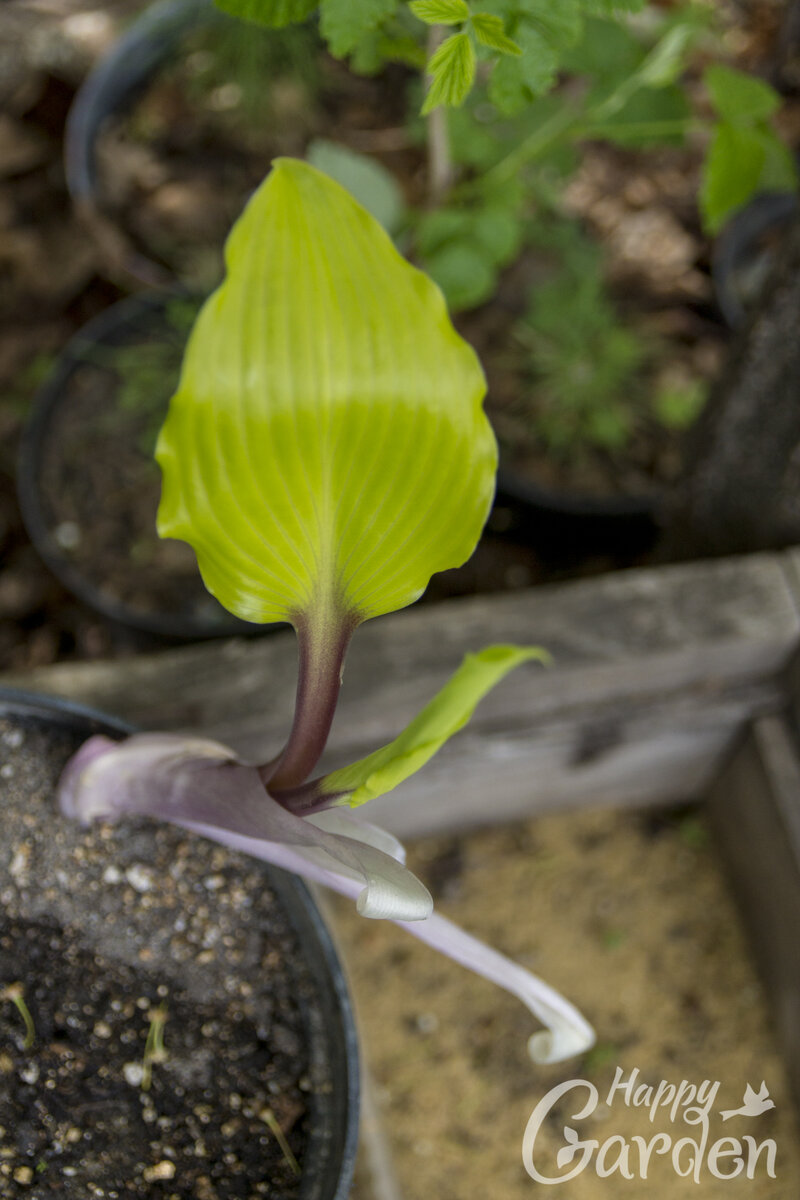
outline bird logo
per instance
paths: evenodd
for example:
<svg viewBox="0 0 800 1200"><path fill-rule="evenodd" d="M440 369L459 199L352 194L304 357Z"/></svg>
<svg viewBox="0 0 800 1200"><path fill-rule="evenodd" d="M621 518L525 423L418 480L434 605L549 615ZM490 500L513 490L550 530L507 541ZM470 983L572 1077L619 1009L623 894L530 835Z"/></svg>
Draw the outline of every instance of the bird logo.
<svg viewBox="0 0 800 1200"><path fill-rule="evenodd" d="M744 1095L742 1107L735 1109L721 1111L721 1115L723 1122L735 1116L755 1117L770 1109L775 1107L774 1101L770 1098L766 1083L762 1081L758 1094L748 1082Z"/></svg>

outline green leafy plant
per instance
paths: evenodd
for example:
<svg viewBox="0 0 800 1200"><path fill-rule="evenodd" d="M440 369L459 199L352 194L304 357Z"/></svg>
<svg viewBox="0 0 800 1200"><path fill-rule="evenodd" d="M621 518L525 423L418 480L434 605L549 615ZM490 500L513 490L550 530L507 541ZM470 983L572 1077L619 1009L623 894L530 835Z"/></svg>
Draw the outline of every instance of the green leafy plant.
<svg viewBox="0 0 800 1200"><path fill-rule="evenodd" d="M62 811L85 821L134 813L172 821L354 896L363 915L393 919L427 942L514 992L547 1027L529 1042L533 1057L548 1062L580 1052L593 1043L593 1032L574 1008L536 978L434 913L428 890L405 868L403 848L392 836L356 818L349 810L392 790L421 767L465 724L482 697L511 671L543 656L539 649L498 644L470 655L444 688L393 742L341 770L313 777L333 720L347 647L361 622L408 605L420 596L432 573L460 564L472 553L492 502L496 445L482 408L485 381L475 354L451 327L442 294L428 278L401 258L382 226L336 183L308 164L283 158L251 200L226 244L227 278L201 309L189 340L180 379L156 451L164 478L158 532L191 543L208 589L235 614L257 622L289 621L298 635L299 671L293 722L283 749L265 764L246 765L229 748L202 738L141 733L116 744L103 736L90 739L67 765L60 788Z"/></svg>
<svg viewBox="0 0 800 1200"><path fill-rule="evenodd" d="M647 7L646 0L617 3L607 0L410 0L360 0L343 11L339 0L323 0L317 5L266 0L217 0L227 11L272 26L305 20L313 10L332 52L370 70L393 57L420 67L419 30L427 27L427 92L413 88L415 108L427 119L413 128L428 147L431 204L416 213L396 216L394 229L410 228L413 252L440 287L453 311L474 308L494 296L502 271L523 253L542 215L559 209L558 187L577 161L575 147L587 139L603 139L629 148L682 142L689 133L707 132L710 143L699 201L705 226L712 233L758 189L796 186L794 162L770 124L780 98L763 82L721 66L710 67L704 78L719 118L713 125L694 116L680 81L691 50L707 32L713 13L708 5L692 2L667 11L650 7L639 25L627 19ZM547 285L540 300L533 298L519 335L527 344L538 391L536 429L551 448L564 451L581 442L617 449L629 438L638 404L629 385L640 374L647 351L617 319L596 267L581 284L565 263L561 278ZM650 404L664 427L678 428L680 400L659 396ZM577 285L575 324L557 318L570 306L564 288ZM580 85L553 90L566 74ZM351 188L352 166L337 178ZM700 406L685 403L683 418Z"/></svg>
<svg viewBox="0 0 800 1200"><path fill-rule="evenodd" d="M499 273L525 246L537 212L548 213L559 208L559 186L578 162L575 147L583 140L600 138L631 147L682 140L690 124L690 110L683 91L676 82L692 44L705 28L704 19L693 7L657 24L644 38L616 20L592 16L581 18L578 39L565 48L560 65L582 81L582 88L567 99L558 92L535 99L523 89L500 97L493 83L499 67L489 77L487 87L478 87L463 108L448 115L448 130L454 182L442 205L420 216L415 226L419 256L456 310L485 302L496 289Z"/></svg>
<svg viewBox="0 0 800 1200"><path fill-rule="evenodd" d="M582 233L576 223L551 219L538 224L530 235L552 256L554 267L551 277L531 290L527 312L515 330L516 338L529 353L529 385L532 395L530 423L551 451L559 455L591 445L613 450L627 443L641 390L640 370L646 353L640 337L623 325L605 289L600 249Z"/></svg>
<svg viewBox="0 0 800 1200"><path fill-rule="evenodd" d="M181 75L190 100L208 105L216 97L226 97L220 119L237 120L246 128L260 129L272 114L272 86L277 79L288 78L313 96L319 84L318 54L319 40L313 29L305 24L294 24L282 29L265 29L235 21L218 20L209 24L201 24L187 41L185 48L186 69Z"/></svg>
<svg viewBox="0 0 800 1200"><path fill-rule="evenodd" d="M643 10L648 0L560 0L557 5L548 0L412 0L406 5L397 0L227 0L215 0L221 9L242 19L278 29L304 21L317 10L321 32L334 56L360 58L366 46L368 59L378 43L386 58L419 63L419 56L409 48L409 13L425 26L444 28L448 35L430 50L427 65L431 85L424 106L426 112L441 105L460 105L475 85L479 63L489 69L489 97L499 110L509 113L551 90L575 47L591 39L588 31L598 19L606 21ZM648 65L647 86L661 86L668 81L670 66L685 37L684 31L698 10L692 9L691 19L682 18L674 24L670 41Z"/></svg>
<svg viewBox="0 0 800 1200"><path fill-rule="evenodd" d="M334 56L352 56L356 66L365 46L372 66L395 57L419 66L407 17L447 34L428 41L429 88L422 104L423 113L464 104L487 68L485 93L497 116L509 117L522 112L553 90L561 72L576 74L589 82L577 96L561 97L553 109L535 113L530 132L456 195L471 214L486 189L493 194L558 145L587 138L603 138L629 146L682 139L690 129L708 131L710 138L699 202L706 228L713 233L758 190L795 190L798 182L796 163L771 124L781 98L763 81L720 64L709 66L704 78L717 119L711 126L693 117L679 82L689 50L712 20L712 10L705 4L689 3L650 22L651 33L635 33L624 18L645 8L647 0L470 0L354 0L216 0L225 11L272 28L284 28L319 11L321 32ZM471 263L478 282L465 289L468 256L462 249L457 256L450 245L443 257L442 277L446 287L453 281L453 297L485 296L503 258L480 250Z"/></svg>

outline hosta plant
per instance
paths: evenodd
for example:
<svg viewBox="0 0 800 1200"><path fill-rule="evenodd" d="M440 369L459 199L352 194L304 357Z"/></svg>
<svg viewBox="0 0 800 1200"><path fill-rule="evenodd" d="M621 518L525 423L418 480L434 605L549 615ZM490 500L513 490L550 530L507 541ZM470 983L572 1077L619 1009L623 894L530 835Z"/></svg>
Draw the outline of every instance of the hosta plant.
<svg viewBox="0 0 800 1200"><path fill-rule="evenodd" d="M234 614L254 622L287 621L295 628L300 653L294 719L284 748L266 764L250 765L213 740L165 734L140 734L117 744L101 736L90 739L68 765L60 785L63 810L84 821L136 814L168 820L353 896L363 916L391 918L432 945L516 994L546 1027L531 1038L530 1051L539 1061L553 1061L588 1049L594 1034L578 1012L543 982L432 912L431 895L404 865L404 849L391 835L362 821L352 810L393 788L420 768L468 720L479 700L513 668L543 656L538 649L498 645L468 655L449 682L394 741L341 770L313 777L333 719L348 642L362 622L408 605L421 595L432 573L461 564L476 545L493 496L497 447L482 408L485 381L475 355L450 324L442 295L426 276L403 260L380 225L332 179L300 161L283 159L253 196L226 244L226 279L201 310L189 340L180 380L156 449L163 477L159 532L191 543L208 589Z"/></svg>

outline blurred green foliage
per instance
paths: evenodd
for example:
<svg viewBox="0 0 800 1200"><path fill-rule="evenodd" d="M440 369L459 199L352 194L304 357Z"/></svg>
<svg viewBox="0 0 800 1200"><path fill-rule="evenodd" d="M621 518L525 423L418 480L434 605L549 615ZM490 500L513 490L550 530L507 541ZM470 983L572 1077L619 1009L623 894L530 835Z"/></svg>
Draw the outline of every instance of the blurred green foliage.
<svg viewBox="0 0 800 1200"><path fill-rule="evenodd" d="M709 233L717 233L728 219L751 200L756 193L764 191L796 191L798 184L798 170L796 160L770 123L782 103L780 95L764 81L721 64L712 64L705 72L704 81L714 108L718 116L705 162L700 193L700 205L705 227Z"/></svg>
<svg viewBox="0 0 800 1200"><path fill-rule="evenodd" d="M318 12L320 32L334 56L348 57L355 70L370 73L395 60L428 72L427 92L421 77L410 88L409 132L422 144L429 130L419 114L447 105L447 133L457 182L436 206L409 212L382 165L368 176L351 152L328 144L334 176L358 196L364 188L390 216L385 222L442 288L451 310L468 310L489 301L497 290L501 273L525 253L546 250L556 265L534 292L514 335L526 351L538 434L555 454L586 443L614 451L626 444L641 412L675 432L690 426L706 401L706 385L697 381L664 384L648 400L642 387L657 348L622 321L605 285L601 253L575 225L559 219L561 189L577 163L580 142L601 139L629 149L682 143L689 132L707 130L710 136L699 199L704 228L713 233L758 190L797 187L796 164L772 125L781 98L765 82L718 64L708 68L703 79L716 116L712 124L696 118L682 80L690 55L700 43L713 50L714 7L703 0L667 7L636 0L362 0L216 0L222 9L287 34ZM442 27L443 35L426 46L428 25ZM242 62L232 72L241 82Z"/></svg>

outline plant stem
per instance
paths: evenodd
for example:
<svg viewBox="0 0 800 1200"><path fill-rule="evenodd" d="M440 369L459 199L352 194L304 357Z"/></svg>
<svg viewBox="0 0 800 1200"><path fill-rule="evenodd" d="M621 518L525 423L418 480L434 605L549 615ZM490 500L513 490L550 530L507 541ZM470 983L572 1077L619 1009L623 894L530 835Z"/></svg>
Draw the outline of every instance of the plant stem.
<svg viewBox="0 0 800 1200"><path fill-rule="evenodd" d="M293 725L286 746L277 761L261 769L262 778L271 790L279 791L297 787L307 779L319 759L326 744L339 696L344 656L356 623L351 617L327 622L319 621L312 625L305 620L298 620L296 626L299 650L299 672Z"/></svg>
<svg viewBox="0 0 800 1200"><path fill-rule="evenodd" d="M565 103L550 119L544 122L507 155L497 163L482 176L474 181L474 185L483 188L486 184L499 185L510 182L526 164L536 158L578 124L581 115Z"/></svg>
<svg viewBox="0 0 800 1200"><path fill-rule="evenodd" d="M448 115L446 106L440 104L427 115L428 140L428 196L430 207L438 206L451 187L454 179L454 170L451 153L448 124ZM429 61L446 36L446 28L439 25L431 25L428 32L427 49Z"/></svg>
<svg viewBox="0 0 800 1200"><path fill-rule="evenodd" d="M684 118L656 121L633 122L622 124L605 123L592 120L591 116L576 128L573 135L578 138L600 139L624 133L629 136L659 138L675 134L708 133L711 127L707 121Z"/></svg>
<svg viewBox="0 0 800 1200"><path fill-rule="evenodd" d="M152 1065L164 1061L166 1054L163 1037L164 1028L167 1018L166 1006L160 1005L149 1013L150 1023L143 1057L141 1091L148 1091L151 1085L152 1077Z"/></svg>
<svg viewBox="0 0 800 1200"><path fill-rule="evenodd" d="M260 1117L268 1127L277 1141L283 1157L295 1176L299 1176L301 1172L297 1159L292 1152L284 1133L271 1108L266 1107L260 1112Z"/></svg>

